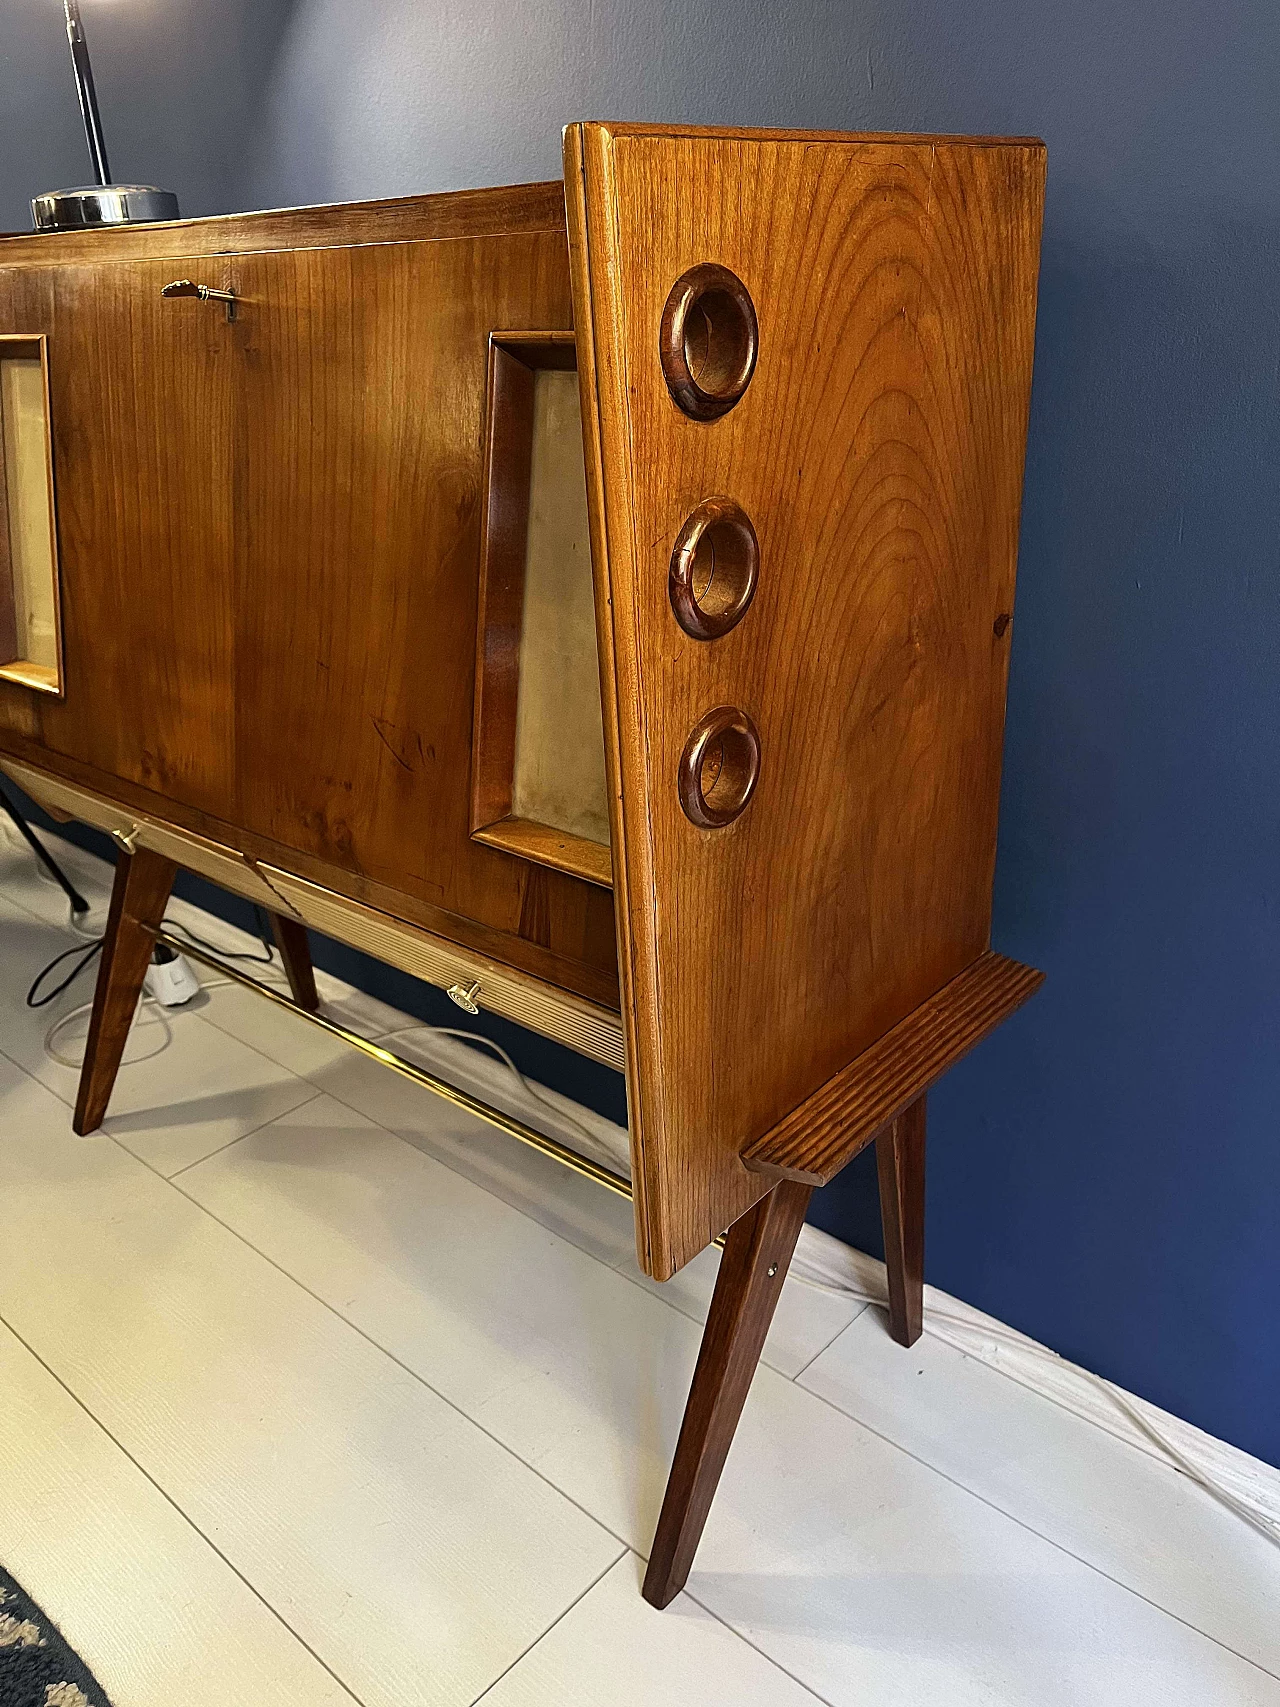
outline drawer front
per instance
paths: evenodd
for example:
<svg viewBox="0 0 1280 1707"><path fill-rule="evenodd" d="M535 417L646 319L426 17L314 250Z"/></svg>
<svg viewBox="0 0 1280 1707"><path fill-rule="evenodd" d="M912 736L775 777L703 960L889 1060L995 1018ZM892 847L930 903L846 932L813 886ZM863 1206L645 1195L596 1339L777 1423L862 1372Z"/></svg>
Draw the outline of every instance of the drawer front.
<svg viewBox="0 0 1280 1707"><path fill-rule="evenodd" d="M476 1006L514 1021L621 1072L625 1066L625 1045L619 1015L477 955L460 950L456 945L278 869L266 867L272 888L286 899L297 916L315 929L443 989L456 985L469 992Z"/></svg>
<svg viewBox="0 0 1280 1707"><path fill-rule="evenodd" d="M86 789L5 758L2 767L29 796L54 813L81 821L117 837L126 846L147 848L169 858L182 867L271 911L289 916L293 910L240 854L203 838L130 811Z"/></svg>

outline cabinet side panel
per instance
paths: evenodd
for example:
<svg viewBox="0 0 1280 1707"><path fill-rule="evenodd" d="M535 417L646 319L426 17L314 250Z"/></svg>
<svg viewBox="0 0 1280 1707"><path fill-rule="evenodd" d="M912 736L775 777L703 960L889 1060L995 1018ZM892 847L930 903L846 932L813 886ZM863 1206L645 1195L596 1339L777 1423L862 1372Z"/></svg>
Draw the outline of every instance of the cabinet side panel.
<svg viewBox="0 0 1280 1707"><path fill-rule="evenodd" d="M648 1267L669 1274L747 1208L761 1187L740 1165L739 1151L988 947L1005 689L1033 335L1044 159L1039 144L712 137L586 125L581 132L585 253L594 344L606 574L619 800L614 835L628 1025L633 1036L632 1117L644 1163ZM673 400L660 358L664 305L677 278L710 262L744 283L758 320L758 357L742 399L715 419L693 419ZM675 620L667 591L672 545L696 506L717 494L742 507L759 537L756 595L738 625L712 642L691 637ZM742 711L760 737L759 781L746 809L724 829L698 828L683 811L676 779L690 733L717 706Z"/></svg>

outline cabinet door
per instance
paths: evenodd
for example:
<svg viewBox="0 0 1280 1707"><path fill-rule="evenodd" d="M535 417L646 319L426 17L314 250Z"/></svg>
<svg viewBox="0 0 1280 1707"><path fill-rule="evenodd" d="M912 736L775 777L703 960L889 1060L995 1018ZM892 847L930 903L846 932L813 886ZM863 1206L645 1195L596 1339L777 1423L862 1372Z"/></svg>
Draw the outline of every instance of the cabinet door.
<svg viewBox="0 0 1280 1707"><path fill-rule="evenodd" d="M234 474L231 371L235 358L224 310L212 304L161 298L161 288L195 264L166 259L48 269L50 387L62 578L66 697L41 710L43 739L55 750L224 820L235 816L232 564Z"/></svg>
<svg viewBox="0 0 1280 1707"><path fill-rule="evenodd" d="M276 842L499 930L535 932L554 953L613 966L609 894L479 845L470 838L469 799L484 407L489 334L502 329L569 325L568 257L562 231L243 255L235 259L245 456L238 517L239 728L245 825Z"/></svg>

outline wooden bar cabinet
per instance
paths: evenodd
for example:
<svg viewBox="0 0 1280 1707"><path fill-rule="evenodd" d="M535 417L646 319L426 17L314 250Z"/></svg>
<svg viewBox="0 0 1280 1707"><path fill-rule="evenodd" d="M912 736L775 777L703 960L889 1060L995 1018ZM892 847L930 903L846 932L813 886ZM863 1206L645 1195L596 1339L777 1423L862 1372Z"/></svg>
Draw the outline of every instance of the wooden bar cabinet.
<svg viewBox="0 0 1280 1707"><path fill-rule="evenodd" d="M576 125L566 129L564 183L0 241L0 765L38 801L114 833L121 850L75 1123L84 1132L102 1120L176 868L192 869L268 910L301 1009L316 1009L305 927L345 941L626 1073L637 1247L643 1270L662 1280L727 1231L721 1272L644 1588L662 1606L684 1583L812 1191L876 1141L895 1335L907 1344L921 1331L926 1090L1037 987L1039 974L990 950L1001 748L1034 326L1045 152L1037 141Z"/></svg>

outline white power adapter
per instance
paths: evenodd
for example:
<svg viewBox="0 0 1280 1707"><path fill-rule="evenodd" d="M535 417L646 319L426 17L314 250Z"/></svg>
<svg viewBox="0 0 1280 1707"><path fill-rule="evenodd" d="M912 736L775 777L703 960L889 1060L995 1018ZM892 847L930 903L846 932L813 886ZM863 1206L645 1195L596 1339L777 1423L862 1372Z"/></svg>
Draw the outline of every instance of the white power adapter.
<svg viewBox="0 0 1280 1707"><path fill-rule="evenodd" d="M157 944L153 953L153 958L144 975L144 987L147 994L168 1009L184 1005L200 992L200 984L187 960L163 944Z"/></svg>

